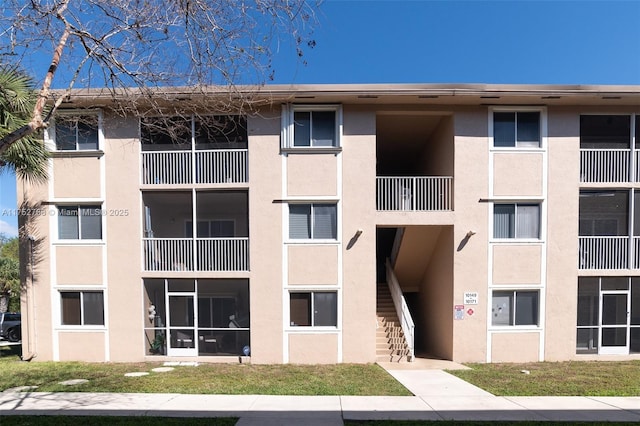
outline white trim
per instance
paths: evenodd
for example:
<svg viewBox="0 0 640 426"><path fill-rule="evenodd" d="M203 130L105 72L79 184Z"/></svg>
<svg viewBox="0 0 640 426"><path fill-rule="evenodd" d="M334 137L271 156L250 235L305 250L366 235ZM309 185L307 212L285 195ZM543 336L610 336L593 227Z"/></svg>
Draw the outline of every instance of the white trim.
<svg viewBox="0 0 640 426"><path fill-rule="evenodd" d="M547 260L547 236L548 166L548 116L546 107L532 106L497 106L489 107L487 116L488 124L488 188L489 199L487 204L488 222L487 292L486 339L486 362L491 362L492 356L492 335L499 333L528 332L539 332L539 342L538 361L544 361L545 347ZM500 196L495 199L494 188L494 155L503 153L536 153L542 155L542 196ZM532 246L539 245L541 249L540 270L540 283L532 285L497 285L493 283L493 265L494 261L493 250L494 246ZM538 290L538 325L534 327L530 326L492 326L492 306L493 292L497 290ZM494 134L493 117L495 112L540 112L540 147L494 147ZM517 204L539 204L539 239L499 238L494 238L493 220L494 204Z"/></svg>
<svg viewBox="0 0 640 426"><path fill-rule="evenodd" d="M282 309L281 307L282 323L281 335L282 337L282 362L286 364L289 363L289 336L286 332L289 322L289 294L286 288L288 285L288 246L282 243L282 263L281 267L282 281ZM289 138L289 127L290 109L288 104L283 104L281 115L281 134L280 147L286 146L286 142ZM288 182L287 161L288 153L281 151L281 196L286 199L288 192ZM289 231L288 227L289 215L288 203L281 203L281 216L282 242L287 240Z"/></svg>
<svg viewBox="0 0 640 426"><path fill-rule="evenodd" d="M49 125L45 130L44 136L45 144L54 157L61 156L68 156L73 157L77 156L104 156L103 150L105 141L103 129L103 110L94 108L92 109L70 109L58 110L56 116L97 116L97 149L91 149L83 150L77 149L77 139L76 142L76 149L72 150L60 150L56 149L55 116Z"/></svg>
<svg viewBox="0 0 640 426"><path fill-rule="evenodd" d="M99 157L100 177L100 193L101 197L104 201L100 204L102 216L101 221L101 239L104 243L101 248L102 274L102 285L106 288L103 292L103 315L104 325L106 329L104 344L104 358L105 362L111 361L110 354L110 340L111 334L109 330L110 311L109 307L108 270L108 255L107 214L109 211L107 207L106 180L106 156ZM99 147L105 148L103 129L102 113L98 118L98 139Z"/></svg>
<svg viewBox="0 0 640 426"><path fill-rule="evenodd" d="M337 363L343 363L343 341L344 337L343 328L343 312L344 306L343 299L344 291L343 287L344 279L344 267L343 258L344 254L343 245L343 211L342 207L343 203L343 157L341 152L336 155L337 168L336 185L338 200L336 208L337 212L337 229L336 236L338 240L338 254L337 258L338 264L338 276L337 307L337 327L339 331L337 346ZM338 141L337 146L342 147L343 141L343 109L341 105L336 114L337 134Z"/></svg>
<svg viewBox="0 0 640 426"><path fill-rule="evenodd" d="M338 335L337 352L337 362L343 362L343 335L342 330L343 312L343 251L342 234L343 230L342 197L343 174L342 167L343 111L342 104L320 105L306 104L302 105L290 104L282 104L280 154L282 158L282 185L281 189L282 197L282 276L283 360L284 364L289 362L289 335L301 333L322 334L334 334ZM293 153L307 153L335 155L337 164L337 173L336 178L337 192L336 196L288 196L288 180L287 165L288 155ZM338 271L337 284L321 286L289 285L288 268L289 264L288 253L288 247L296 245L336 246L338 250L337 267ZM289 295L290 291L310 292L315 291L331 291L336 293L337 312L336 327L290 327L290 318ZM289 204L336 204L336 239L289 239ZM336 111L336 146L330 147L292 147L293 131L293 112L300 111Z"/></svg>
<svg viewBox="0 0 640 426"><path fill-rule="evenodd" d="M341 152L342 142L342 104L290 104L282 104L281 138L280 148L288 153L294 153L298 152L303 153L331 153L337 155ZM295 112L319 112L322 111L335 111L335 145L329 146L294 146L294 119L293 119Z"/></svg>

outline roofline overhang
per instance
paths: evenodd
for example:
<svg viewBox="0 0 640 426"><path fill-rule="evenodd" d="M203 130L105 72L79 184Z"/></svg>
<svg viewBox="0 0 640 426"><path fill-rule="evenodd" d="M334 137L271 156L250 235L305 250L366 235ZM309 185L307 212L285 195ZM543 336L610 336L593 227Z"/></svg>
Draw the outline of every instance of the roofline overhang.
<svg viewBox="0 0 640 426"><path fill-rule="evenodd" d="M111 90L106 88L94 89L73 89L65 102L79 106L109 105L114 99L125 100L132 99L141 101L155 97L169 101L186 101L209 98L219 100L249 99L259 104L276 104L286 102L300 102L306 99L317 102L386 103L385 99L394 103L401 103L405 100L436 100L448 99L448 104L487 104L492 99L502 99L504 103L510 99L521 99L544 100L552 104L554 99L563 99L563 103L581 104L581 99L590 98L592 102L596 99L612 101L619 100L619 104L640 106L640 85L528 85L496 84L305 84L299 85L213 86L173 87L146 89L131 88ZM65 95L65 91L54 91L58 96Z"/></svg>

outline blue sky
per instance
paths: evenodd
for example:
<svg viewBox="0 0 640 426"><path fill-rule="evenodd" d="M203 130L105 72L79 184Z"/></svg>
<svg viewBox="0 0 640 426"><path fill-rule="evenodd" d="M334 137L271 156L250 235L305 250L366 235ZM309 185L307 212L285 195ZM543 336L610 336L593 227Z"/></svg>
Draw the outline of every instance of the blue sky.
<svg viewBox="0 0 640 426"><path fill-rule="evenodd" d="M317 14L319 23L314 34L317 46L304 52L305 65L298 61L285 41L275 53L275 84L348 83L422 83L571 84L640 84L640 0L569 1L553 0L524 1L512 0L493 1L421 0L370 1L348 0L326 0ZM16 206L15 179L4 173L0 178L0 233L15 235L17 228L16 218L9 210Z"/></svg>

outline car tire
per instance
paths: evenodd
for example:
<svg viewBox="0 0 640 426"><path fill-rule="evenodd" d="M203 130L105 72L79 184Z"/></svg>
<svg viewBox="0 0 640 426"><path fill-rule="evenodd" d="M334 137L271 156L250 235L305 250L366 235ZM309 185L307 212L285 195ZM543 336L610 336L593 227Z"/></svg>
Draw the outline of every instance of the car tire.
<svg viewBox="0 0 640 426"><path fill-rule="evenodd" d="M21 337L21 329L15 327L10 329L7 332L7 339L11 342L16 342L20 341Z"/></svg>

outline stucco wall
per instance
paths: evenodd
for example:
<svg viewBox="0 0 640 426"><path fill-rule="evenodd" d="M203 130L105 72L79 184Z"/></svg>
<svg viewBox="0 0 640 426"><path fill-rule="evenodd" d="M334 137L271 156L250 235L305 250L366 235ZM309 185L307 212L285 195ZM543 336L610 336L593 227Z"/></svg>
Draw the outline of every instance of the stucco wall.
<svg viewBox="0 0 640 426"><path fill-rule="evenodd" d="M464 319L453 321L453 360L460 362L485 360L487 347L487 329L486 325L488 296L487 285L488 243L488 203L481 201L488 197L488 125L486 108L474 108L462 109L455 114L455 165L454 188L455 224L453 240L454 249L453 302L449 307L451 318L454 314L454 305L463 305L464 292L477 292L479 300L477 305L465 306L465 310L471 307L475 312L469 317L466 313ZM466 238L469 231L476 233Z"/></svg>
<svg viewBox="0 0 640 426"><path fill-rule="evenodd" d="M253 116L248 117L250 186L249 193L250 252L251 271L250 276L250 295L252 363L281 363L283 359L283 302L282 243L283 233L282 224L283 210L287 206L280 202L282 191L282 160L280 156L280 112L262 111L261 117Z"/></svg>
<svg viewBox="0 0 640 426"><path fill-rule="evenodd" d="M375 193L375 151L375 114L361 107L344 106L343 158L343 190L342 259L344 267L342 293L343 304L342 315L342 362L375 362L376 268ZM356 238L359 228L364 232Z"/></svg>

